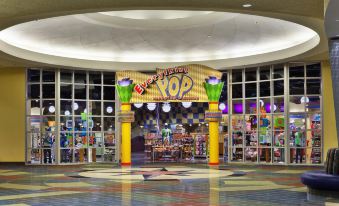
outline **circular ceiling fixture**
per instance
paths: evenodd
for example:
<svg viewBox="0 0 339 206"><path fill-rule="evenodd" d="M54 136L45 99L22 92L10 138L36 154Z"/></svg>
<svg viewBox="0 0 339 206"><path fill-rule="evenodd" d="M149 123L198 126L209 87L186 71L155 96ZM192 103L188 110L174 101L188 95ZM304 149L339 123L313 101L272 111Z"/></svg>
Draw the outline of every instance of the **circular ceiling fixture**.
<svg viewBox="0 0 339 206"><path fill-rule="evenodd" d="M219 104L219 108L222 112L226 107L225 103L221 103Z"/></svg>
<svg viewBox="0 0 339 206"><path fill-rule="evenodd" d="M110 114L113 112L113 108L110 106L109 105L106 109L106 112Z"/></svg>
<svg viewBox="0 0 339 206"><path fill-rule="evenodd" d="M50 113L54 113L55 111L55 107L54 106L50 106L48 110L49 110Z"/></svg>
<svg viewBox="0 0 339 206"><path fill-rule="evenodd" d="M190 108L192 106L192 102L182 102L182 106L185 108Z"/></svg>
<svg viewBox="0 0 339 206"><path fill-rule="evenodd" d="M70 114L70 111L68 110L66 110L64 114L67 116L71 115Z"/></svg>
<svg viewBox="0 0 339 206"><path fill-rule="evenodd" d="M140 108L143 106L143 103L134 103L133 105L135 106L133 107Z"/></svg>
<svg viewBox="0 0 339 206"><path fill-rule="evenodd" d="M147 103L147 109L151 111L154 111L156 108L156 103Z"/></svg>
<svg viewBox="0 0 339 206"><path fill-rule="evenodd" d="M296 23L273 18L239 13L208 11L141 10L127 10L123 11L112 11L64 16L37 20L16 25L0 31L0 47L1 51L20 58L49 64L88 68L107 69L116 68L120 70L127 67L136 70L148 70L155 67L166 67L176 65L182 65L188 62L198 62L212 67L221 68L227 65L235 66L265 62L292 57L305 52L315 47L320 41L319 35L311 29ZM260 21L260 27L255 23Z"/></svg>
<svg viewBox="0 0 339 206"><path fill-rule="evenodd" d="M79 106L78 103L75 102L73 105L73 109L76 110L78 110Z"/></svg>
<svg viewBox="0 0 339 206"><path fill-rule="evenodd" d="M309 103L309 101L310 101L308 97L303 96L302 98L301 96L300 102L303 103Z"/></svg>
<svg viewBox="0 0 339 206"><path fill-rule="evenodd" d="M162 107L162 110L167 113L171 110L171 108L170 103L164 103Z"/></svg>

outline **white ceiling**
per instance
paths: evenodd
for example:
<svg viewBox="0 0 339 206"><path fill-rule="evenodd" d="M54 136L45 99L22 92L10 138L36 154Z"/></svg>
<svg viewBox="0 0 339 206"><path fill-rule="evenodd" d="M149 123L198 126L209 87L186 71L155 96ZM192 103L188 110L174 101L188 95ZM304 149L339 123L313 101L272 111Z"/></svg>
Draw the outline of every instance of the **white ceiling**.
<svg viewBox="0 0 339 206"><path fill-rule="evenodd" d="M150 66L154 68L189 63L200 63L219 68L230 65L234 66L247 64L243 62L257 63L287 58L306 52L316 46L319 42L319 37L317 33L307 27L291 22L266 17L235 13L203 11L157 11L153 10L145 11L118 11L72 15L39 20L16 25L0 32L0 49L5 52L21 58L45 63L75 67L122 70L126 68L140 70L149 70Z"/></svg>

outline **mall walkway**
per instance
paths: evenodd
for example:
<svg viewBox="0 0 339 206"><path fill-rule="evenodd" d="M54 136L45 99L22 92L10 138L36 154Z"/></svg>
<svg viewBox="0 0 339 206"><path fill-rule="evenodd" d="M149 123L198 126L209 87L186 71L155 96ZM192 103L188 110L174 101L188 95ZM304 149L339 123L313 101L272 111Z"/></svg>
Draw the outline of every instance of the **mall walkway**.
<svg viewBox="0 0 339 206"><path fill-rule="evenodd" d="M165 164L167 165L153 164L127 168L120 168L105 164L93 164L85 166L52 166L48 167L40 166L0 166L0 205L8 204L31 205L138 205L159 205L163 206L192 205L196 206L207 205L240 205L253 206L258 205L262 206L301 205L332 205L339 200L327 199L321 199L314 201L307 201L306 189L300 182L299 176L306 170L315 169L308 167L257 166L224 166L212 169L204 165Z"/></svg>

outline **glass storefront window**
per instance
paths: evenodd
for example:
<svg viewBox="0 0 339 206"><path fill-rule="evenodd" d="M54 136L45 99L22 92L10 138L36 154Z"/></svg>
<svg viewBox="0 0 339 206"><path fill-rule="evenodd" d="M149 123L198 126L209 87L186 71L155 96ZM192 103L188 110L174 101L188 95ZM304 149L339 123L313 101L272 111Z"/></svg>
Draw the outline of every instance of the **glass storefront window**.
<svg viewBox="0 0 339 206"><path fill-rule="evenodd" d="M233 114L243 114L244 110L243 105L243 101L241 100L233 100L232 105L232 110Z"/></svg>
<svg viewBox="0 0 339 206"><path fill-rule="evenodd" d="M27 101L26 105L27 109L27 132L26 136L27 146L27 163L32 164L80 163L90 162L103 161L106 148L104 142L104 124L106 127L106 133L113 137L115 132L115 72L97 72L62 70L55 70L27 69ZM109 149L111 156L105 160L115 161L115 138L114 144L110 144ZM103 95L106 90L106 99L110 101L105 103ZM108 85L104 90L104 83ZM57 140L58 138L60 143L56 145ZM106 124L102 121L107 121Z"/></svg>
<svg viewBox="0 0 339 206"><path fill-rule="evenodd" d="M290 90L290 95L303 95L305 93L304 88L305 80L303 79L291 79L289 80L290 88L289 86Z"/></svg>
<svg viewBox="0 0 339 206"><path fill-rule="evenodd" d="M264 82L260 82L259 86L260 85L259 89L261 98L262 97L271 96L271 90L270 81L266 81Z"/></svg>
<svg viewBox="0 0 339 206"><path fill-rule="evenodd" d="M33 99L40 99L40 84L31 84L33 85L29 85L28 88L28 95L27 93L28 98Z"/></svg>
<svg viewBox="0 0 339 206"><path fill-rule="evenodd" d="M241 79L243 79L242 75L242 71L240 70L233 70L232 73L232 78L231 78L233 83L240 82L244 81Z"/></svg>
<svg viewBox="0 0 339 206"><path fill-rule="evenodd" d="M27 82L30 83L39 83L40 81L40 76L41 70L39 70L31 69L27 71Z"/></svg>
<svg viewBox="0 0 339 206"><path fill-rule="evenodd" d="M321 92L320 63L311 64L297 63L293 63L286 66L282 64L270 66L261 67L257 70L247 69L232 70L230 77L233 81L240 83L230 84L232 95L229 101L233 107L230 113L230 121L233 123L229 134L233 135L229 150L231 157L231 161L283 164L318 164L322 163L322 145L321 98ZM255 92L250 92L248 84L255 88L258 86L258 98ZM257 73L259 74L259 79L253 76ZM242 94L244 84L245 95ZM244 82L240 84L244 75ZM240 126L241 119L244 126ZM288 85L287 89L284 85Z"/></svg>
<svg viewBox="0 0 339 206"><path fill-rule="evenodd" d="M270 77L271 73L270 66L263 66L265 67L260 67L260 80L269 80L272 78Z"/></svg>
<svg viewBox="0 0 339 206"><path fill-rule="evenodd" d="M252 98L257 96L257 83L249 83L245 84L245 98Z"/></svg>
<svg viewBox="0 0 339 206"><path fill-rule="evenodd" d="M279 96L284 95L284 81L282 80L278 80L273 82L274 96Z"/></svg>
<svg viewBox="0 0 339 206"><path fill-rule="evenodd" d="M243 98L243 84L233 84L232 86L231 84L232 91L232 95L233 99L238 98Z"/></svg>
<svg viewBox="0 0 339 206"><path fill-rule="evenodd" d="M245 80L246 82L255 81L257 80L257 69L255 68L249 68L245 70Z"/></svg>

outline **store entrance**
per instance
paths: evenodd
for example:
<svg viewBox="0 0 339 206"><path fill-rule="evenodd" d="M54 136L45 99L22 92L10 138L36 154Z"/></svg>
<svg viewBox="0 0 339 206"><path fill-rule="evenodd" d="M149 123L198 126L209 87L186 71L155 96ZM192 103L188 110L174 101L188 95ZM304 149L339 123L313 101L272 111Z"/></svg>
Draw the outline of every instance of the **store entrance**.
<svg viewBox="0 0 339 206"><path fill-rule="evenodd" d="M169 103L156 103L134 104L131 109L135 112L135 122L132 123L132 161L133 165L138 164L153 163L160 162L162 163L169 162L206 163L207 161L209 151L208 150L208 124L205 120L205 111L208 110L208 103L194 102L173 102Z"/></svg>

